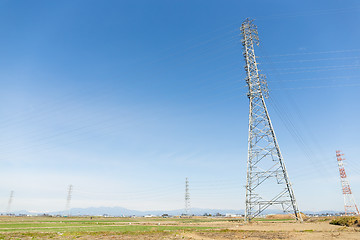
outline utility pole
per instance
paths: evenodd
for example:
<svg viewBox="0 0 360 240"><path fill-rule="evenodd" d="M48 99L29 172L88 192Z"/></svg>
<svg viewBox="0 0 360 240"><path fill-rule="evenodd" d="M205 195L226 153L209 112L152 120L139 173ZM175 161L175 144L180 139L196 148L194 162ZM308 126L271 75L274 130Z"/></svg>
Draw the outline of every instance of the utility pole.
<svg viewBox="0 0 360 240"><path fill-rule="evenodd" d="M347 179L347 176L345 170L343 161L346 159L341 156L345 155L341 153L342 152L338 150L337 149L336 154L339 170L341 182L343 195L344 197L344 201L345 215L360 215L358 208L353 197L349 182Z"/></svg>
<svg viewBox="0 0 360 240"><path fill-rule="evenodd" d="M189 187L189 183L188 178L186 178L185 185L185 215L188 216L190 215L190 202Z"/></svg>
<svg viewBox="0 0 360 240"><path fill-rule="evenodd" d="M249 109L249 123L248 146L247 172L246 193L246 201L245 220L250 221L254 218L260 215L263 211L271 206L281 206L284 212L293 214L296 220L302 221L302 217L298 208L294 194L283 159L270 118L265 102L268 97L268 90L265 75L259 74L258 64L256 58L254 48L254 44L259 45L259 39L256 25L250 19L246 19L242 24L240 29L242 36L243 54L245 58L245 70L247 75L246 80L248 87Z"/></svg>
<svg viewBox="0 0 360 240"><path fill-rule="evenodd" d="M71 185L69 185L68 190L68 192L66 204L66 208L65 212L66 212L68 217L70 217L70 204L72 196L72 194L73 186Z"/></svg>
<svg viewBox="0 0 360 240"><path fill-rule="evenodd" d="M10 195L7 208L6 210L6 214L9 215L10 214L11 206L13 199L14 195L14 191L12 191L11 190Z"/></svg>

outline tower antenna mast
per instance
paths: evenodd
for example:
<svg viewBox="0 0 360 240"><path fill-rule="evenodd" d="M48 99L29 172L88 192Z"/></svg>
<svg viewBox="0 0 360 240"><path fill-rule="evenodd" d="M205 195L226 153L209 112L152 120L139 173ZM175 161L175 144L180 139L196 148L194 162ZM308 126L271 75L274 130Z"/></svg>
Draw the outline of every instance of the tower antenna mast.
<svg viewBox="0 0 360 240"><path fill-rule="evenodd" d="M336 154L339 170L341 182L343 195L344 197L344 201L345 215L360 215L358 208L353 197L349 182L347 179L347 176L345 170L343 161L346 159L342 157L345 154L342 154L340 150L336 150Z"/></svg>
<svg viewBox="0 0 360 240"><path fill-rule="evenodd" d="M265 102L268 97L268 90L265 76L259 73L258 65L255 54L254 48L254 44L259 45L259 39L256 25L250 19L246 19L242 24L240 29L242 36L243 53L245 60L246 81L248 86L248 94L250 110L249 116L248 152L247 167L246 200L245 220L250 221L261 214L265 209L275 205L281 206L284 212L291 213L296 220L303 221L297 205L292 186L290 182L270 118Z"/></svg>

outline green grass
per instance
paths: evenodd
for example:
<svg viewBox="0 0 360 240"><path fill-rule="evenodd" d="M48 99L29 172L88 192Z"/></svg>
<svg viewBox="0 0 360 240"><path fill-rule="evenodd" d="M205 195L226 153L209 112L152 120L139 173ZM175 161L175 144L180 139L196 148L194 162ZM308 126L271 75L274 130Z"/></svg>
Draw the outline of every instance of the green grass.
<svg viewBox="0 0 360 240"><path fill-rule="evenodd" d="M1 224L0 222L0 231L2 231L5 229L9 228L13 229L24 228L34 228L56 227L62 227L60 226L67 227L72 227L77 226L81 227L82 226L97 225L104 226L109 225L113 225L117 223L105 223L97 224L96 222L92 223L76 223L78 222L73 223L69 222L65 223L56 222L52 223L47 223L35 222L31 223L27 222L28 223L15 223Z"/></svg>
<svg viewBox="0 0 360 240"><path fill-rule="evenodd" d="M138 232L161 231L193 230L198 230L213 229L210 227L182 226L177 226L177 224L183 224L201 222L207 221L207 219L182 219L170 218L166 219L160 218L101 218L68 218L36 217L0 217L0 233L26 233L37 232L56 233L93 232ZM168 220L168 225L161 225L164 220ZM140 225L144 222L147 225Z"/></svg>
<svg viewBox="0 0 360 240"><path fill-rule="evenodd" d="M158 231L164 231L187 230L199 230L212 229L209 227L201 227L179 226L140 226L142 225L134 226L129 225L127 226L109 226L102 225L98 226L83 226L85 227L80 226L68 227L52 227L48 228L36 227L30 229L28 228L0 229L0 232L106 232L137 232Z"/></svg>
<svg viewBox="0 0 360 240"><path fill-rule="evenodd" d="M35 239L64 239L73 239L80 238L85 239L89 238L94 239L100 239L105 236L112 236L112 238L118 238L115 236L120 236L125 235L130 236L134 236L134 240L138 238L135 236L142 236L140 235L146 236L146 240L149 237L155 237L153 239L157 239L159 236L164 237L164 236L176 234L178 232L160 231L145 231L119 232L115 232L106 231L102 232L27 232L5 233L0 233L0 239Z"/></svg>
<svg viewBox="0 0 360 240"><path fill-rule="evenodd" d="M93 217L91 220L90 217L73 217L71 218L55 217L5 217L0 217L0 223L11 222L41 222L56 223L61 222L65 223L69 222L73 223L74 222L82 223L105 222L132 222L136 223L137 222L160 222L167 221L184 222L182 223L189 222L210 222L215 220L210 218L209 219L205 218L200 219L194 218L162 218L158 217L150 218L144 218L140 217L136 218L128 218L110 217L106 218L102 217ZM225 219L216 219L216 221L228 221Z"/></svg>

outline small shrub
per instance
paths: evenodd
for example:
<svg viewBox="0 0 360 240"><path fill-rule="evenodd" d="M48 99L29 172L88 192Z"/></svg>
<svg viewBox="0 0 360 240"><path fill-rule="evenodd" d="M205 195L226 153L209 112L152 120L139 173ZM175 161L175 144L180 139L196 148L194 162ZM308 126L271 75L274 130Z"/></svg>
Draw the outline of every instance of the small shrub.
<svg viewBox="0 0 360 240"><path fill-rule="evenodd" d="M360 221L360 217L354 216L342 216L344 217L339 217L330 221L330 224L344 226L348 226L346 227L353 226L359 226Z"/></svg>

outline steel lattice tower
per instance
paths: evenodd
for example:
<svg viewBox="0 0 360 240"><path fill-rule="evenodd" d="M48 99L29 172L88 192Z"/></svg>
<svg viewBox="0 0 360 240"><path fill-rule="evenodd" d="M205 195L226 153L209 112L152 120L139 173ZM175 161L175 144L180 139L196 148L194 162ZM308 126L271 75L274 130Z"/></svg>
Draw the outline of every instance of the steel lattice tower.
<svg viewBox="0 0 360 240"><path fill-rule="evenodd" d="M70 215L70 204L72 196L72 194L73 186L71 185L69 185L67 198L66 205L66 211L68 218Z"/></svg>
<svg viewBox="0 0 360 240"><path fill-rule="evenodd" d="M10 195L6 211L6 214L10 214L11 207L13 200L14 195L14 191L12 191L11 190Z"/></svg>
<svg viewBox="0 0 360 240"><path fill-rule="evenodd" d="M246 201L245 220L249 221L259 215L270 206L277 205L281 206L284 212L293 214L296 220L302 221L301 215L298 208L294 194L280 150L270 118L265 102L265 98L268 98L268 91L265 76L259 73L254 48L254 44L259 45L259 40L257 31L257 27L253 24L253 20L246 19L240 28L242 36L243 54L245 58L245 69L247 76L246 81L248 85L248 96L250 104L249 121L248 149L247 170L246 195Z"/></svg>
<svg viewBox="0 0 360 240"><path fill-rule="evenodd" d="M190 212L190 200L189 187L189 183L188 178L186 178L185 185L185 215L188 216L189 216Z"/></svg>
<svg viewBox="0 0 360 240"><path fill-rule="evenodd" d="M338 164L341 182L343 195L344 197L344 201L345 215L360 215L358 208L353 197L349 182L348 183L347 177L344 166L343 160L345 160L345 158L341 157L345 154L342 154L340 150L336 151L336 155Z"/></svg>

